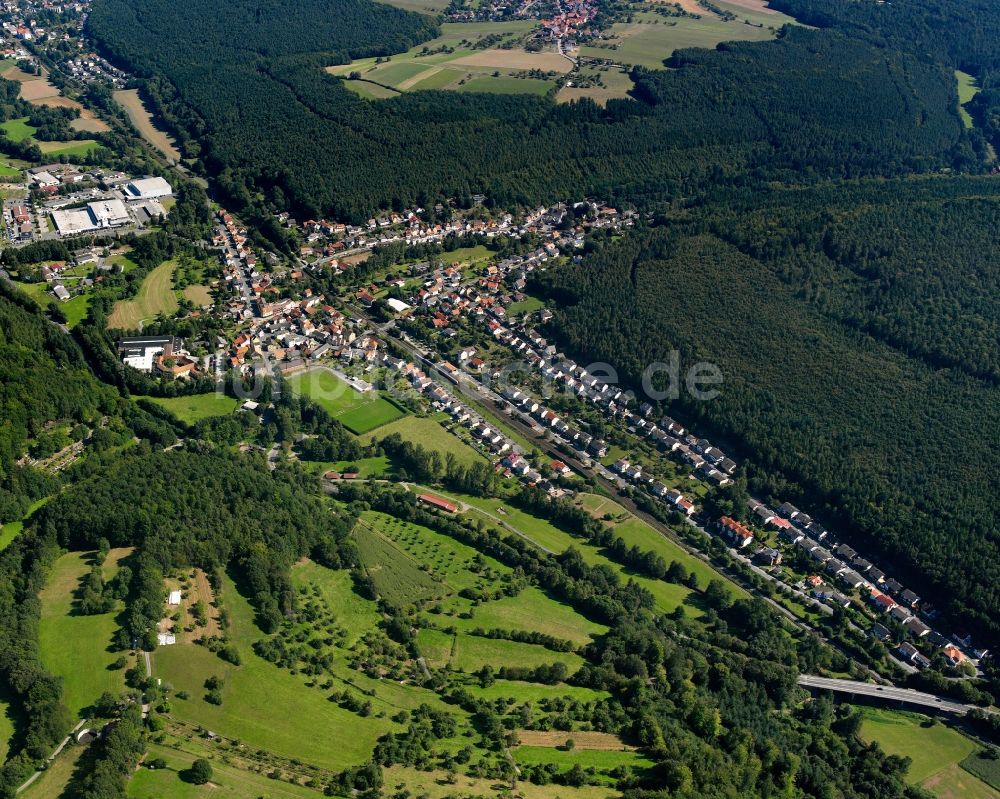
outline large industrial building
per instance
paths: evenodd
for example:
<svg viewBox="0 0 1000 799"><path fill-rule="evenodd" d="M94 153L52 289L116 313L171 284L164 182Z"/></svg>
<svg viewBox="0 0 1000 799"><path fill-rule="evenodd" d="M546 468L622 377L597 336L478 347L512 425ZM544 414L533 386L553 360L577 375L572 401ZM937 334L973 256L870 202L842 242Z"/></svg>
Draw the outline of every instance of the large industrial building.
<svg viewBox="0 0 1000 799"><path fill-rule="evenodd" d="M173 191L169 183L162 177L149 177L130 181L125 188L126 198L139 200L156 199L171 196Z"/></svg>
<svg viewBox="0 0 1000 799"><path fill-rule="evenodd" d="M52 219L58 233L62 236L69 236L98 230L111 229L129 224L132 220L124 203L117 199L107 199L89 203L85 208L58 209L52 212Z"/></svg>

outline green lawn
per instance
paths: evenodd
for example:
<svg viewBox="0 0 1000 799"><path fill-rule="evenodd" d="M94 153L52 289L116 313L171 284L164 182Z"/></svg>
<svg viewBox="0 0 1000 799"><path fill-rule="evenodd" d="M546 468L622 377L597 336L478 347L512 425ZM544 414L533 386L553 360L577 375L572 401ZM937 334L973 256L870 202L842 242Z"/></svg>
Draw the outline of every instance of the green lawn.
<svg viewBox="0 0 1000 799"><path fill-rule="evenodd" d="M422 446L426 449L437 451L443 459L448 452L452 453L460 464L467 466L482 460L483 456L459 438L445 430L438 419L446 418L442 415L438 417L425 417L407 416L385 425L362 439L365 444L383 438L398 432L403 439Z"/></svg>
<svg viewBox="0 0 1000 799"><path fill-rule="evenodd" d="M370 99L374 100L391 98L399 95L398 91L364 80L348 80L343 80L343 85L347 88L365 99Z"/></svg>
<svg viewBox="0 0 1000 799"><path fill-rule="evenodd" d="M269 778L266 774L260 774L227 765L217 756L211 756L213 776L210 784L201 786L193 785L182 780L179 773L189 768L196 758L203 755L155 744L150 744L146 759L163 758L167 764L167 769L153 770L142 767L137 770L129 781L127 794L130 799L199 799L206 796L215 799L247 799L258 796L273 799L314 799L322 795L315 790Z"/></svg>
<svg viewBox="0 0 1000 799"><path fill-rule="evenodd" d="M154 655L154 674L172 683L176 690L188 691L190 699L172 701L172 713L179 719L202 726L255 747L324 767L337 770L362 762L369 757L377 738L395 726L387 720L374 717L362 718L327 700L327 692L305 687L302 678L259 657L253 651L252 644L264 636L254 623L252 608L228 577L224 584L223 600L230 616L230 637L242 656L242 665L234 667L200 645L184 644L158 648ZM204 681L213 674L224 678L223 705L217 706L204 701Z"/></svg>
<svg viewBox="0 0 1000 799"><path fill-rule="evenodd" d="M41 616L39 626L39 648L42 662L48 671L63 679L65 703L74 716L78 716L105 691L119 692L124 688L123 670L109 670L108 666L122 653L109 651L112 637L118 628L115 612L100 615L86 616L76 613L74 596L89 568L89 554L72 552L60 557L54 564L39 598L41 603ZM105 578L110 579L117 571L118 563L127 556L129 550L113 550L104 567Z"/></svg>
<svg viewBox="0 0 1000 799"><path fill-rule="evenodd" d="M22 170L11 165L7 159L0 159L0 177L20 177L22 174Z"/></svg>
<svg viewBox="0 0 1000 799"><path fill-rule="evenodd" d="M481 628L487 630L495 629L525 631L536 631L581 645L589 643L593 638L606 632L607 628L603 625L592 622L573 610L570 606L551 598L538 588L528 587L515 596L486 602L472 608L473 618L456 620L448 622L463 630Z"/></svg>
<svg viewBox="0 0 1000 799"><path fill-rule="evenodd" d="M22 117L8 120L0 125L0 130L1 128L10 140L19 142L32 137L38 129L28 124L28 117Z"/></svg>
<svg viewBox="0 0 1000 799"><path fill-rule="evenodd" d="M136 397L136 399L145 399L158 405L169 411L180 420L189 424L193 424L205 418L228 415L234 412L239 406L239 402L234 398L216 393L165 398L157 397Z"/></svg>
<svg viewBox="0 0 1000 799"><path fill-rule="evenodd" d="M907 778L912 784L918 784L951 765L961 762L978 748L972 740L939 722L930 727L921 726L928 718L915 713L865 707L862 711L864 717L859 736L866 741L877 741L886 753L910 758L912 762Z"/></svg>
<svg viewBox="0 0 1000 799"><path fill-rule="evenodd" d="M973 120L970 114L964 107L970 101L979 93L980 89L976 80L972 75L955 69L955 76L957 81L958 97L958 106L959 114L966 128L973 128Z"/></svg>
<svg viewBox="0 0 1000 799"><path fill-rule="evenodd" d="M99 146L95 140L86 140L59 142L55 141L51 142L39 141L37 143L43 154L47 156L84 156L88 154Z"/></svg>
<svg viewBox="0 0 1000 799"><path fill-rule="evenodd" d="M351 431L358 435L363 435L405 416L405 411L376 392L361 393L326 368L315 368L295 375L288 380L293 392L306 395L319 404Z"/></svg>
<svg viewBox="0 0 1000 799"><path fill-rule="evenodd" d="M520 78L508 76L490 76L476 77L466 81L458 90L464 92L480 92L502 94L527 94L544 95L555 85L552 81L530 78Z"/></svg>

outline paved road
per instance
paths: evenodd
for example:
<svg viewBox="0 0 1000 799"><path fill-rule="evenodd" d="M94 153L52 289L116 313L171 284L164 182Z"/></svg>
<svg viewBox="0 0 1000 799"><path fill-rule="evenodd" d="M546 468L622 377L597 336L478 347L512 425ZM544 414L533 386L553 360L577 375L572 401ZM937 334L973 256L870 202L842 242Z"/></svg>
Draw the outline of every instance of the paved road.
<svg viewBox="0 0 1000 799"><path fill-rule="evenodd" d="M53 753L46 758L46 767L58 756L73 737L86 723L86 719L82 719L60 743ZM42 770L36 770L21 786L17 788L15 793L21 793L39 778L45 772Z"/></svg>
<svg viewBox="0 0 1000 799"><path fill-rule="evenodd" d="M980 709L975 706L952 701L935 695L911 689L900 688L889 685L881 685L844 679L827 678L810 675L801 675L798 679L799 685L816 690L826 690L851 696L862 696L880 699L933 711L963 716L973 709Z"/></svg>

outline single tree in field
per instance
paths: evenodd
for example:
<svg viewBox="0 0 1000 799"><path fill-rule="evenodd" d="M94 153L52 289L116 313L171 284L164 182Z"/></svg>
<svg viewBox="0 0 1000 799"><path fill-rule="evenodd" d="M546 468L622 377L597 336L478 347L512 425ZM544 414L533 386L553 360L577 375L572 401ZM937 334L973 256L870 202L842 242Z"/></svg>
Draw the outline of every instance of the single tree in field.
<svg viewBox="0 0 1000 799"><path fill-rule="evenodd" d="M212 779L213 771L211 764L206 759L196 759L193 763L188 772L188 778L190 782L196 785L204 785Z"/></svg>

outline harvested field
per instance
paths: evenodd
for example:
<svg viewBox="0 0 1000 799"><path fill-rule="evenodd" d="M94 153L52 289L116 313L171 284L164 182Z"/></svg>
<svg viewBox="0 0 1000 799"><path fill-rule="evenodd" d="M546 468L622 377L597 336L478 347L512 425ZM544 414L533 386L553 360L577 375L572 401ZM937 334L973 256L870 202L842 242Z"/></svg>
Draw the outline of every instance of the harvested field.
<svg viewBox="0 0 1000 799"><path fill-rule="evenodd" d="M169 158L179 161L181 157L172 140L167 134L155 127L151 115L144 105L137 90L117 90L113 95L114 100L126 110L130 120L142 137L158 150Z"/></svg>
<svg viewBox="0 0 1000 799"><path fill-rule="evenodd" d="M556 53L531 53L519 50L490 49L474 53L451 61L449 65L474 66L501 69L535 69L565 73L571 71L572 65L568 59Z"/></svg>
<svg viewBox="0 0 1000 799"><path fill-rule="evenodd" d="M516 732L521 746L556 747L562 747L568 738L572 738L576 749L583 749L609 751L633 751L637 748L625 743L615 734L592 731L579 731L551 730L547 731L523 730Z"/></svg>
<svg viewBox="0 0 1000 799"><path fill-rule="evenodd" d="M19 94L20 99L32 102L43 99L49 98L60 97L59 89L52 85L47 79L38 78L22 82Z"/></svg>
<svg viewBox="0 0 1000 799"><path fill-rule="evenodd" d="M711 12L703 7L695 0L648 0L655 4L679 5L685 11L692 14L697 14L705 16L716 16Z"/></svg>

